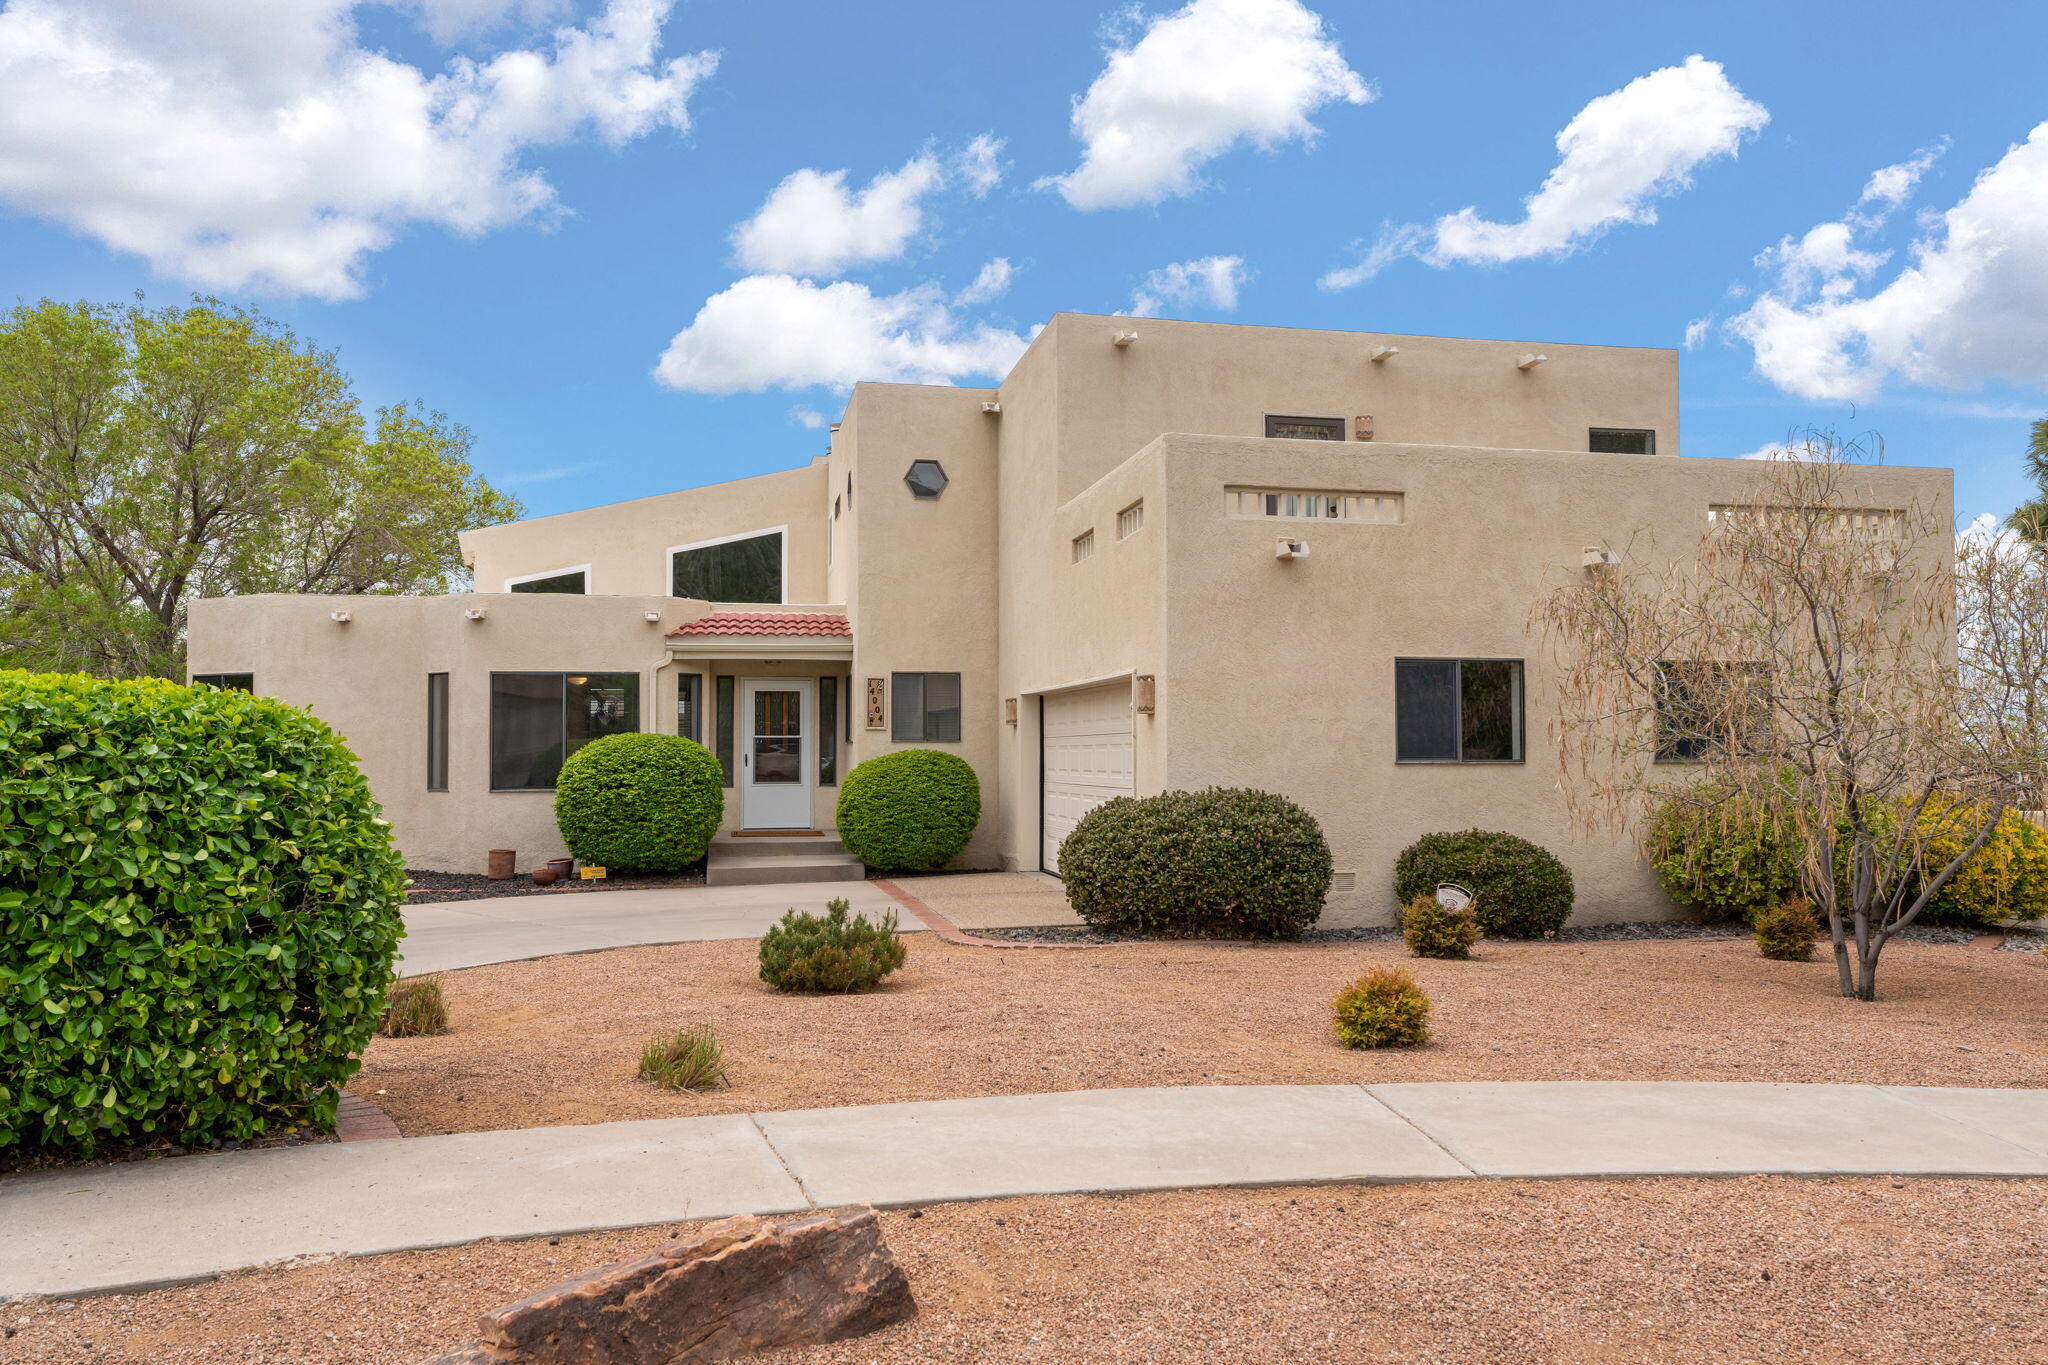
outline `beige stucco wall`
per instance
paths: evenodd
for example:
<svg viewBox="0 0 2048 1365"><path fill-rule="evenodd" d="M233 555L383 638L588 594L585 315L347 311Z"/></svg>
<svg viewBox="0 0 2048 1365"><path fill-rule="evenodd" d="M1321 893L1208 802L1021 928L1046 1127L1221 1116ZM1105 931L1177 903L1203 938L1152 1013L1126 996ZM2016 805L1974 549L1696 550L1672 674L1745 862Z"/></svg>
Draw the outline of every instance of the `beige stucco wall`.
<svg viewBox="0 0 2048 1365"><path fill-rule="evenodd" d="M715 706L714 677L844 676L844 661L758 658L671 662L666 633L710 612L709 603L661 596L593 597L522 594L473 594L430 598L266 595L197 601L189 623L190 672L253 672L256 691L307 708L340 732L362 765L410 867L481 873L490 848L515 848L522 871L566 852L554 823L552 792L493 792L489 783L489 678L496 671L633 672L641 676L641 730L675 734L678 673L702 670L706 713ZM446 792L426 791L426 677L438 671L450 675L449 783ZM814 819L829 825L836 787L814 791ZM741 808L737 789L727 789L725 828L737 827ZM334 610L347 610L352 618L345 626L330 619ZM472 608L487 613L481 622L465 619Z"/></svg>
<svg viewBox="0 0 2048 1365"><path fill-rule="evenodd" d="M795 604L828 603L825 560L826 462L822 457L799 469L468 531L459 537L478 592L502 592L507 580L589 565L588 591L593 594L664 595L671 590L668 551L674 547L786 526L784 602Z"/></svg>

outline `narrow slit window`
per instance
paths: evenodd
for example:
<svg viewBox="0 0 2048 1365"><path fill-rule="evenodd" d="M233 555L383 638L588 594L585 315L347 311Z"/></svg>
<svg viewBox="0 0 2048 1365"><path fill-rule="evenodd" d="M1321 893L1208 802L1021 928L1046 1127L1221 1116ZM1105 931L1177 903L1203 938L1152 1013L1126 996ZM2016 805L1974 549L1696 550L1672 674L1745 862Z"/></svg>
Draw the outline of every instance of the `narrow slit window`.
<svg viewBox="0 0 2048 1365"><path fill-rule="evenodd" d="M449 674L433 673L427 676L426 759L426 789L431 792L444 792L448 790L449 753Z"/></svg>
<svg viewBox="0 0 2048 1365"><path fill-rule="evenodd" d="M1072 562L1079 563L1089 558L1094 553L1094 534L1092 528L1072 540Z"/></svg>
<svg viewBox="0 0 2048 1365"><path fill-rule="evenodd" d="M1345 425L1343 419L1314 417L1268 415L1265 420L1267 438L1345 441Z"/></svg>
<svg viewBox="0 0 2048 1365"><path fill-rule="evenodd" d="M1118 514L1117 531L1118 539L1125 539L1140 530L1144 523L1144 505L1142 499L1122 509Z"/></svg>
<svg viewBox="0 0 2048 1365"><path fill-rule="evenodd" d="M1588 452L1651 455L1655 454L1655 431L1650 429L1590 428Z"/></svg>
<svg viewBox="0 0 2048 1365"><path fill-rule="evenodd" d="M701 743L703 738L702 697L702 674L689 673L678 675L677 712L677 735Z"/></svg>

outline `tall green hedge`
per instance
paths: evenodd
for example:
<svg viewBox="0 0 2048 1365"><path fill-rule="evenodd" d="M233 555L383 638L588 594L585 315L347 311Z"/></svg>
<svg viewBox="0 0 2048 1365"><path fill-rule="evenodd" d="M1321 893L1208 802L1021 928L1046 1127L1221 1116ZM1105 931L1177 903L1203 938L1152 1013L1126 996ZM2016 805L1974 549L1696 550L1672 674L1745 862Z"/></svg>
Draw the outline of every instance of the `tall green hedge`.
<svg viewBox="0 0 2048 1365"><path fill-rule="evenodd" d="M978 822L981 808L978 781L972 767L957 755L929 749L908 749L872 758L856 766L843 781L836 809L837 832L848 850L870 866L884 869L933 870L944 867L965 848Z"/></svg>
<svg viewBox="0 0 2048 1365"><path fill-rule="evenodd" d="M1086 813L1062 842L1058 862L1073 911L1090 925L1113 932L1181 937L1208 936L1296 938L1320 916L1333 878L1332 854L1316 820L1286 797L1260 791L1218 788L1195 792L1177 791L1144 798L1117 797Z"/></svg>
<svg viewBox="0 0 2048 1365"><path fill-rule="evenodd" d="M338 1094L378 1021L403 925L404 867L352 755L328 727L303 711L246 693L146 680L120 682L0 671L0 1154L90 1153L166 1137L186 1143L247 1139L298 1121L331 1126Z"/></svg>
<svg viewBox="0 0 2048 1365"><path fill-rule="evenodd" d="M676 735L635 733L604 736L580 747L565 761L557 778L555 804L558 827L571 854L585 862L628 874L676 872L703 859L724 812L723 769L705 746Z"/></svg>

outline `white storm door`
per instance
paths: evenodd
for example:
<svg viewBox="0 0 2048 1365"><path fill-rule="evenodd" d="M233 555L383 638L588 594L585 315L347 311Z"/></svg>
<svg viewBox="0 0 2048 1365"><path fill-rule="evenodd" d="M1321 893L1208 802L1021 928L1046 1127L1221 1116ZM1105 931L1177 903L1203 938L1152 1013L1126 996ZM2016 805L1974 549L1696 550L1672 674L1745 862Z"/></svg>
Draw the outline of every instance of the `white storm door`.
<svg viewBox="0 0 2048 1365"><path fill-rule="evenodd" d="M811 827L812 811L815 681L807 679L744 679L742 684L741 711L737 726L740 754L741 826L746 829L802 829Z"/></svg>

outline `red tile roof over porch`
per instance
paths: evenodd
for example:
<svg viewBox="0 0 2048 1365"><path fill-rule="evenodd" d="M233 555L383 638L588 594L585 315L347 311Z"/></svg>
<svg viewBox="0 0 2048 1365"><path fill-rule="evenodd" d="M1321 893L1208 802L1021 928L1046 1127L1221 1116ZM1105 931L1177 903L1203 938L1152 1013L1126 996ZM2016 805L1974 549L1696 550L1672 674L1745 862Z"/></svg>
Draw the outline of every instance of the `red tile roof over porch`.
<svg viewBox="0 0 2048 1365"><path fill-rule="evenodd" d="M833 636L850 637L851 631L846 616L830 614L769 613L715 613L670 632L669 636Z"/></svg>

